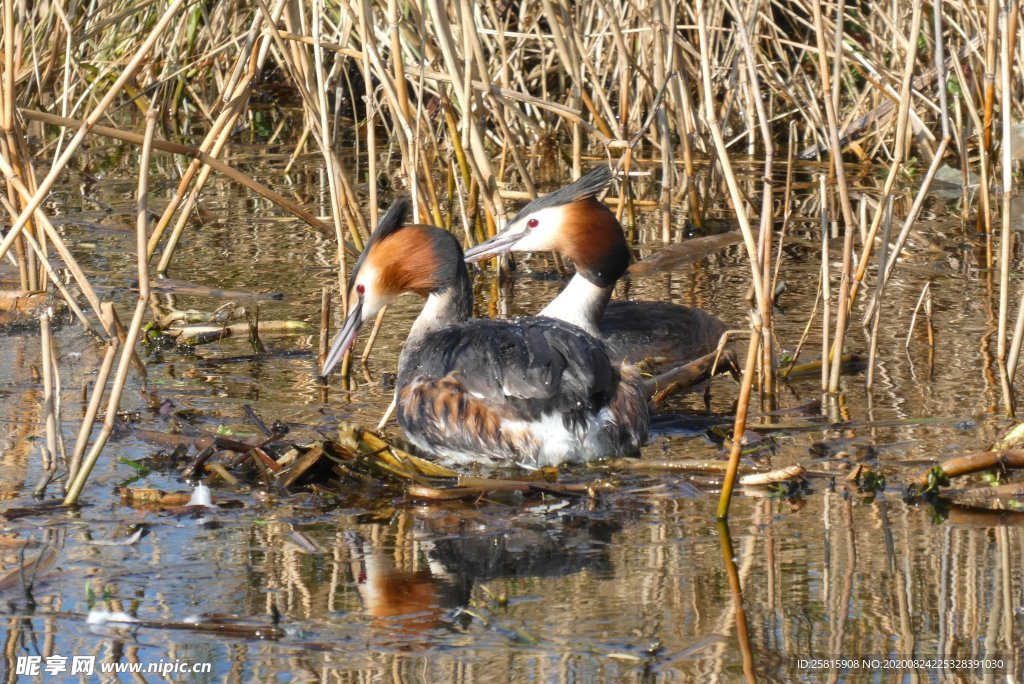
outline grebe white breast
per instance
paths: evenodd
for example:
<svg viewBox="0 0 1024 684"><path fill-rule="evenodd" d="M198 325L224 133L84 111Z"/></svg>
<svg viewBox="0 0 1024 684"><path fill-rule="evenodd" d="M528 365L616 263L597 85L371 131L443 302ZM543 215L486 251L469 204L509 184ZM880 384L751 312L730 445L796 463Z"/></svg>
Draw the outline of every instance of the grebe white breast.
<svg viewBox="0 0 1024 684"><path fill-rule="evenodd" d="M451 233L428 225L402 226L410 205L406 199L393 204L373 233L350 278L350 312L325 361L321 374L326 377L351 345L364 322L373 319L381 308L406 292L427 298L399 357L396 397L397 418L412 443L427 453L462 465L482 462L537 467L610 456L635 454L647 439L648 413L641 382L631 367L621 367L610 359L604 342L568 322L538 316L505 321L472 319L472 289L461 246Z"/></svg>
<svg viewBox="0 0 1024 684"><path fill-rule="evenodd" d="M573 183L527 204L498 235L466 252L466 261L471 263L509 252L557 252L573 261L577 271L562 292L538 314L570 322L605 340L613 359L635 362L653 358L660 363L679 363L689 361L714 351L728 326L718 318L704 310L661 301L610 301L616 281L626 273L631 255L622 226L610 210L595 197L611 181L612 173L608 165L600 165Z"/></svg>

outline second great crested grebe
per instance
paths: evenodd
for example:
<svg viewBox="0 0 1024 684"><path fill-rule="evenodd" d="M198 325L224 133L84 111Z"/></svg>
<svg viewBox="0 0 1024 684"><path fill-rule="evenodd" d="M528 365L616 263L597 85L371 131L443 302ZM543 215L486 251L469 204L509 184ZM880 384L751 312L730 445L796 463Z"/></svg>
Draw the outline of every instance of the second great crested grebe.
<svg viewBox="0 0 1024 684"><path fill-rule="evenodd" d="M472 319L472 288L459 242L446 230L424 225L402 226L409 208L408 200L396 201L380 222L355 265L349 283L350 312L326 357L321 375L327 376L354 340L363 323L374 318L381 308L406 292L427 298L400 353L396 389L397 418L412 443L427 453L459 464L488 463L535 467L636 453L648 437L648 412L641 381L633 369L612 362L602 341L563 321L538 317L509 320Z"/></svg>
<svg viewBox="0 0 1024 684"><path fill-rule="evenodd" d="M610 301L615 283L627 270L631 255L622 227L613 213L595 197L612 179L612 171L607 165L600 165L573 183L529 203L493 238L466 251L466 261L472 263L508 252L555 251L571 259L576 266L576 273L562 292L538 314L570 322L605 340L615 360L626 359L634 363L650 358L662 363L679 363L689 361L714 351L728 326L715 316L701 309L660 301Z"/></svg>

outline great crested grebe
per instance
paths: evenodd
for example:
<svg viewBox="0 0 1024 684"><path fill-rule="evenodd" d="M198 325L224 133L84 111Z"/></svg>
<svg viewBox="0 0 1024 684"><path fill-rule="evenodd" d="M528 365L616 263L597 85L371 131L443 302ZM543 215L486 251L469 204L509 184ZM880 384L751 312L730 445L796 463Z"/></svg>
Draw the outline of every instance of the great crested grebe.
<svg viewBox="0 0 1024 684"><path fill-rule="evenodd" d="M577 271L566 287L538 314L572 323L605 340L614 360L626 359L634 363L653 358L661 363L678 363L692 360L714 351L728 326L718 318L701 309L658 301L610 300L616 282L627 270L631 255L622 227L613 213L595 197L612 179L612 171L607 165L599 165L573 183L529 203L494 238L466 251L466 261L472 263L509 252L555 251L573 260Z"/></svg>
<svg viewBox="0 0 1024 684"><path fill-rule="evenodd" d="M427 453L461 464L487 462L535 467L636 453L647 438L648 412L641 382L633 368L612 363L602 341L563 321L539 317L510 320L472 320L472 297L470 281L459 242L444 229L423 225L402 226L409 207L407 199L396 202L383 217L353 269L349 284L350 313L332 344L321 374L327 376L354 340L363 322L374 318L381 308L406 292L427 297L399 357L396 397L397 418L411 442Z"/></svg>

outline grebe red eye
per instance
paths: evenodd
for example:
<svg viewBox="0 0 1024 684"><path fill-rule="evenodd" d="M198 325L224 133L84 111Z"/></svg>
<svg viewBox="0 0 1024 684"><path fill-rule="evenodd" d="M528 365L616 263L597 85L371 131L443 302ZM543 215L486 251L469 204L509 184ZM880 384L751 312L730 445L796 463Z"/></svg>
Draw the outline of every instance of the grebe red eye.
<svg viewBox="0 0 1024 684"><path fill-rule="evenodd" d="M365 293L365 288L363 284L357 284L356 288L356 292L361 296Z"/></svg>
<svg viewBox="0 0 1024 684"><path fill-rule="evenodd" d="M536 218L532 218L527 221L527 227L531 229L535 228L539 225L539 221Z"/></svg>

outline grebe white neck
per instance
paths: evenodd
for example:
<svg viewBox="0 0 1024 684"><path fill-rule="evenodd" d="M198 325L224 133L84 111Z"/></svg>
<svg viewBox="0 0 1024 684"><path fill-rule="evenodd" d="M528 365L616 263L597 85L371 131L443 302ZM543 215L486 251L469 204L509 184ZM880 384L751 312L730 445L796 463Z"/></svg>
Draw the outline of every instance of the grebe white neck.
<svg viewBox="0 0 1024 684"><path fill-rule="evenodd" d="M542 310L539 315L564 321L577 326L596 336L598 335L598 324L611 297L614 286L600 287L577 273L559 295Z"/></svg>

